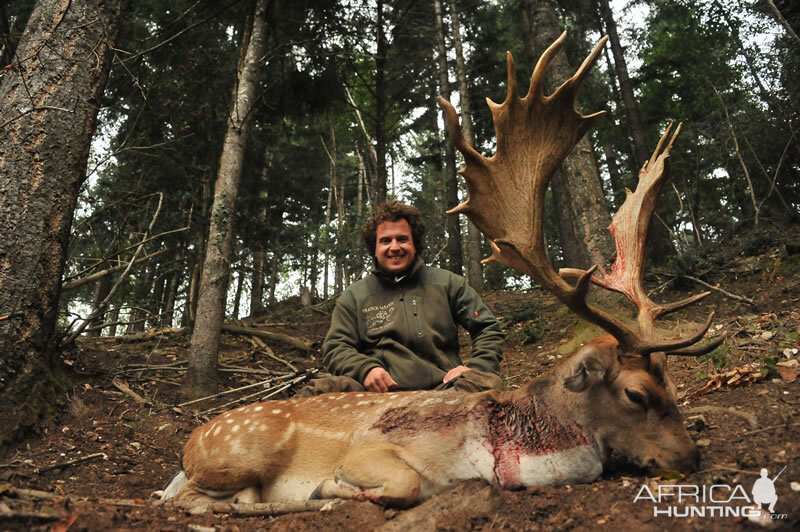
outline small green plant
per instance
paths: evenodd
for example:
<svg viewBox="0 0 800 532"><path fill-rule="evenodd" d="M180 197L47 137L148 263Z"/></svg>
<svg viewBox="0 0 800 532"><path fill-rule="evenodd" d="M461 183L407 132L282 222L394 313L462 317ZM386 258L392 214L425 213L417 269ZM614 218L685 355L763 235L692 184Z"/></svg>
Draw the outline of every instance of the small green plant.
<svg viewBox="0 0 800 532"><path fill-rule="evenodd" d="M715 369L719 370L727 365L727 359L729 352L729 347L724 345L723 345L704 355L700 359L701 362L711 362Z"/></svg>
<svg viewBox="0 0 800 532"><path fill-rule="evenodd" d="M762 358L760 372L765 375L769 376L768 375L777 373L777 365L778 358L772 355L767 355Z"/></svg>
<svg viewBox="0 0 800 532"><path fill-rule="evenodd" d="M520 330L513 333L513 336L519 340L523 344L527 344L534 343L542 339L544 334L544 329L542 326L542 321L541 317L535 324L529 325L524 327Z"/></svg>
<svg viewBox="0 0 800 532"><path fill-rule="evenodd" d="M526 305L517 309L511 311L509 315L505 317L506 326L538 318L541 311L541 305L536 301L529 301Z"/></svg>

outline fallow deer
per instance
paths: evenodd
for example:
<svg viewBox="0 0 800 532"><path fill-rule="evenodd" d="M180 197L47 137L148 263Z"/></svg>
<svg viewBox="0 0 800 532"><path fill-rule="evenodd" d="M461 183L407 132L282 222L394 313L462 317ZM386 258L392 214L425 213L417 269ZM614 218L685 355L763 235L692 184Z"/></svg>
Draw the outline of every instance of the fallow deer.
<svg viewBox="0 0 800 532"><path fill-rule="evenodd" d="M575 110L575 92L607 40L602 38L572 78L547 97L541 85L545 69L566 38L565 33L538 59L527 96L518 97L513 59L508 53L508 92L504 104L489 102L496 129L497 153L489 159L479 155L463 138L453 106L440 98L452 139L464 157L468 199L450 212L466 214L492 242L491 258L529 275L580 316L611 334L589 343L562 364L515 390L472 393L425 391L395 393L333 393L310 398L265 402L231 410L193 431L184 449L182 471L167 489L164 498L273 502L322 498L353 498L406 507L466 479L481 478L501 488L590 482L598 477L611 450L616 450L637 464L669 470L696 470L700 455L684 426L676 405L675 391L666 372L666 353L701 355L719 344L719 339L703 347L688 348L702 338L711 324L712 313L703 327L689 338L662 339L653 325L654 319L703 298L708 292L671 305L657 305L645 294L642 277L647 224L669 168L669 154L675 135L667 144L665 133L651 159L641 168L637 190L629 195L610 225L618 250L611 272L570 270L556 274L547 256L543 228L543 203L548 182L567 153L602 113L584 116ZM617 318L585 302L590 282L626 295L638 308L638 333ZM578 277L574 287L561 277Z"/></svg>

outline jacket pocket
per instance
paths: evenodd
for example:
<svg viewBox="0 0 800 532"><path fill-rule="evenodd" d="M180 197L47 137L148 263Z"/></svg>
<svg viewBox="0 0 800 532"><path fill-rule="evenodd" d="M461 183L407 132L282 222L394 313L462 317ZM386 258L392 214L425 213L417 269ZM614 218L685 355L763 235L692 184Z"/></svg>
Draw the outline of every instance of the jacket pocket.
<svg viewBox="0 0 800 532"><path fill-rule="evenodd" d="M421 326L418 309L417 305L417 301L416 297L413 297L411 302L412 304L412 313L414 317L415 322L417 331L417 337L422 337L423 335L421 328Z"/></svg>

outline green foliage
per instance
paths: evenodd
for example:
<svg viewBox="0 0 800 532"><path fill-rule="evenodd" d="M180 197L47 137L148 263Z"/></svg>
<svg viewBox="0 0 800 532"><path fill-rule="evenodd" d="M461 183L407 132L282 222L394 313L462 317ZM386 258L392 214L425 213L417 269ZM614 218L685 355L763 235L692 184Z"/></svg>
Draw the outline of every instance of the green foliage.
<svg viewBox="0 0 800 532"><path fill-rule="evenodd" d="M763 374L768 376L777 374L777 365L778 360L776 356L770 355L765 355L761 360L761 365L760 372Z"/></svg>
<svg viewBox="0 0 800 532"><path fill-rule="evenodd" d="M715 369L719 370L726 367L728 363L728 357L730 349L727 345L723 345L708 353L699 358L700 361L706 363L712 363Z"/></svg>

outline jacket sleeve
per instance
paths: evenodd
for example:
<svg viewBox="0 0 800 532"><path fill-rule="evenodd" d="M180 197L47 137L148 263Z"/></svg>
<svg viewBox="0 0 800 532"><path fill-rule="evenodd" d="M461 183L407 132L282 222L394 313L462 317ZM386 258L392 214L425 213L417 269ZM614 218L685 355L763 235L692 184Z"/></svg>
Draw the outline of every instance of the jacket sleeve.
<svg viewBox="0 0 800 532"><path fill-rule="evenodd" d="M452 311L457 323L466 329L470 335L472 343L471 356L466 365L470 368L500 374L500 362L503 357L503 345L505 337L499 322L477 292L469 286L465 278L454 275L450 294Z"/></svg>
<svg viewBox="0 0 800 532"><path fill-rule="evenodd" d="M351 377L362 384L367 373L375 367L382 367L376 359L358 352L361 344L359 333L355 302L351 294L345 292L338 299L332 317L330 328L323 344L323 362L332 374Z"/></svg>

